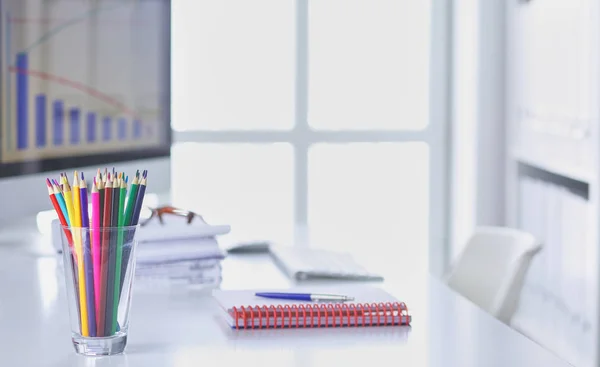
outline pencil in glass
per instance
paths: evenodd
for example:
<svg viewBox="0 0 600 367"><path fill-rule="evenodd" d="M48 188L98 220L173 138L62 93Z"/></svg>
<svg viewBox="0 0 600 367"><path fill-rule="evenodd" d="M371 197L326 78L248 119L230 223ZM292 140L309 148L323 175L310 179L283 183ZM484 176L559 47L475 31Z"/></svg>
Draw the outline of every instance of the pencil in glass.
<svg viewBox="0 0 600 367"><path fill-rule="evenodd" d="M74 247L77 259L78 277L79 301L80 305L81 331L81 336L90 336L89 331L88 319L87 300L85 281L85 271L83 255L83 249L81 229L81 206L79 185L79 181L77 175L77 171L75 171L74 179L72 188L73 202L72 214L73 213L72 227L74 239Z"/></svg>
<svg viewBox="0 0 600 367"><path fill-rule="evenodd" d="M108 268L106 301L105 324L105 331L109 336L114 334L113 326L116 316L113 312L115 272L116 258L116 246L117 236L116 231L111 230L109 234ZM118 223L118 215L120 191L118 185L118 178L113 176L111 184L113 188L112 191L112 198L110 227L117 227Z"/></svg>
<svg viewBox="0 0 600 367"><path fill-rule="evenodd" d="M102 231L101 262L101 293L100 326L101 336L106 336L110 330L105 328L107 297L108 271L108 266L110 234L108 229L111 225L112 205L112 182L107 178L105 188L104 199Z"/></svg>
<svg viewBox="0 0 600 367"><path fill-rule="evenodd" d="M139 185L138 186L137 190L135 203L132 208L133 210L130 225L134 226L138 225L140 215L145 193L147 178L146 180L147 171L144 171ZM124 264L128 264L130 255L131 249L130 247L124 249L123 254L123 258L122 260ZM126 271L123 271L121 275L120 286L122 289L125 278ZM133 235L133 230L130 235Z"/></svg>
<svg viewBox="0 0 600 367"><path fill-rule="evenodd" d="M115 251L115 273L114 284L113 307L113 318L112 331L114 334L117 330L117 324L118 308L121 288L120 287L120 282L122 270L122 251L124 236L123 230L124 218L124 212L123 212L127 188L126 181L122 178L120 181L118 213L117 225L118 229L117 234L117 239Z"/></svg>
<svg viewBox="0 0 600 367"><path fill-rule="evenodd" d="M80 185L81 222L83 247L83 253L85 276L86 299L88 318L88 326L90 337L96 337L97 327L95 294L93 265L91 239L89 228L89 219L88 204L87 185L82 171Z"/></svg>

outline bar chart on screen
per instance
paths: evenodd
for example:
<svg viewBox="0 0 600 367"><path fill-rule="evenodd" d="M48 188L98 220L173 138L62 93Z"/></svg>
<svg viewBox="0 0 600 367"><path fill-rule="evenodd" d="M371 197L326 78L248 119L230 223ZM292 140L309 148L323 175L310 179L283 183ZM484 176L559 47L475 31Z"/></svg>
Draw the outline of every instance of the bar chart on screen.
<svg viewBox="0 0 600 367"><path fill-rule="evenodd" d="M164 76L166 42L157 25L163 17L166 2L159 0L140 1L124 0L74 1L70 0L2 0L0 4L1 74L2 108L0 112L1 161L10 162L116 152L159 145L161 141L157 126L165 122L164 97L169 80Z"/></svg>

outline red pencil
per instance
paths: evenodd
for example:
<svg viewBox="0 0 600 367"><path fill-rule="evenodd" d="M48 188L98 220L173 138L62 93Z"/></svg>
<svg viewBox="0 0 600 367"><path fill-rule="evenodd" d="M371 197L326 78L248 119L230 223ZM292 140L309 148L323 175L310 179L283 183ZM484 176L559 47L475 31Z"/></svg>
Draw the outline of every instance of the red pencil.
<svg viewBox="0 0 600 367"><path fill-rule="evenodd" d="M105 324L107 287L109 250L110 233L107 229L111 226L112 202L112 186L110 177L110 173L108 173L104 196L104 204L103 223L101 223L102 240L101 251L101 288L100 293L101 297L100 308L98 311L100 313L99 322L97 333L98 336L106 336L111 330L105 330L104 325Z"/></svg>
<svg viewBox="0 0 600 367"><path fill-rule="evenodd" d="M59 204L54 194L53 186L48 178L47 181L47 186L50 199L59 218L62 227L68 226L66 219L63 214ZM71 233L69 230L63 228L69 244L69 248L73 246L73 241Z"/></svg>

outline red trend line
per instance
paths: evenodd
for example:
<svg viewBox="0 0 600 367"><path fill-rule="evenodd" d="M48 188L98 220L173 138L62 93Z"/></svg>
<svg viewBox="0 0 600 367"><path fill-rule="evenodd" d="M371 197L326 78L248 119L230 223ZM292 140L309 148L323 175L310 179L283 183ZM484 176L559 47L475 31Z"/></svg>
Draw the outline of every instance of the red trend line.
<svg viewBox="0 0 600 367"><path fill-rule="evenodd" d="M104 93L84 84L55 75L39 71L28 69L21 69L13 66L9 66L9 71L21 74L24 74L50 81L76 89L119 109L120 111L137 119L135 112L130 109L119 101Z"/></svg>

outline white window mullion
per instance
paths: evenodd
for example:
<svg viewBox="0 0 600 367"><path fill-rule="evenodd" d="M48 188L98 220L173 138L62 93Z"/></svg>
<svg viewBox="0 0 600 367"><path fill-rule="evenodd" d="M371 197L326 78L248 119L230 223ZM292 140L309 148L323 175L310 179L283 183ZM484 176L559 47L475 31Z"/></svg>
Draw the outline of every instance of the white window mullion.
<svg viewBox="0 0 600 367"><path fill-rule="evenodd" d="M296 230L302 230L306 225L308 221L308 151L309 145L306 140L308 129L308 60L308 11L308 0L296 0L296 51L295 68L296 72L295 81L295 125L294 132L301 141L292 141L295 148L294 171L295 175L294 180L295 184L294 189L295 194L294 207L294 215L296 226ZM300 238L298 232L296 238Z"/></svg>

